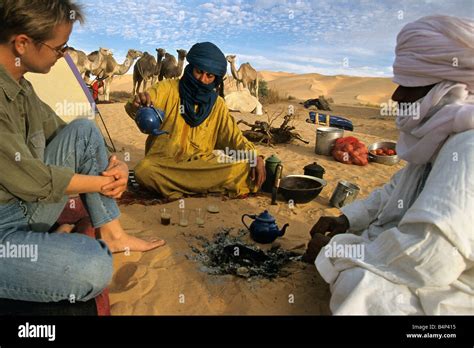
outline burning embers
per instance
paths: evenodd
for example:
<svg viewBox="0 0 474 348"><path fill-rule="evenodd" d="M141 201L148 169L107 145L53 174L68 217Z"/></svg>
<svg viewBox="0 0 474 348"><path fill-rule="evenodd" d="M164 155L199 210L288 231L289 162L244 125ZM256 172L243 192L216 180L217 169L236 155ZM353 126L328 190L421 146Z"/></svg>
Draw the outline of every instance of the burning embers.
<svg viewBox="0 0 474 348"><path fill-rule="evenodd" d="M238 232L237 236L231 235L232 229L221 228L219 232L215 234L213 239L211 240L201 236L192 236L200 242L200 247L190 246L195 255L187 256L189 259L199 261L203 264L202 271L210 274L219 275L230 274L245 278L260 278L273 279L280 276L286 276L290 274L283 270L284 266L293 261L300 261L301 255L297 253L281 249L280 246L275 246L267 251L263 251L255 245L246 244L243 239L249 233L243 229Z"/></svg>

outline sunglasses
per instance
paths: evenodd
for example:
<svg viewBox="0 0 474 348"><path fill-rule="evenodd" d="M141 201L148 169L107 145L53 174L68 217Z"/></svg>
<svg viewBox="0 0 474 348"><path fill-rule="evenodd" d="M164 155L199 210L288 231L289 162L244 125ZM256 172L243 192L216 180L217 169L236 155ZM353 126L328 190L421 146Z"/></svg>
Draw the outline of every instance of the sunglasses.
<svg viewBox="0 0 474 348"><path fill-rule="evenodd" d="M69 48L70 47L66 44L65 44L58 48L55 48L49 45L44 42L40 41L36 41L38 43L43 45L47 47L56 53L56 55L61 56L63 56ZM14 44L15 40L14 40L10 42L13 44ZM36 40L32 40L34 41Z"/></svg>
<svg viewBox="0 0 474 348"><path fill-rule="evenodd" d="M65 44L62 46L58 48L55 48L43 42L38 42L43 45L44 45L52 50L59 56L63 56L65 54L69 47L67 44Z"/></svg>

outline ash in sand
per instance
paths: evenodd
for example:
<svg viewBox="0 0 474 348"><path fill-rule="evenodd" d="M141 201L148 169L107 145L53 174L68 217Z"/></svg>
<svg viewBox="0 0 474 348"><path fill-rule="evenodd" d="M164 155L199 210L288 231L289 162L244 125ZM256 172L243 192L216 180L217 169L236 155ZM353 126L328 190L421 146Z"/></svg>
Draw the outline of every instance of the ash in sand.
<svg viewBox="0 0 474 348"><path fill-rule="evenodd" d="M283 276L288 276L290 273L282 269L292 261L297 261L301 260L301 255L297 253L281 249L279 246L273 247L266 252L260 249L254 244L247 244L244 240L249 235L246 230L239 230L237 235L231 235L232 229L221 228L214 236L211 241L206 238L201 236L191 236L201 242L200 248L190 245L190 249L196 254L185 257L191 260L202 262L201 270L209 274L218 275L230 274L245 278L251 278L249 277L272 279Z"/></svg>

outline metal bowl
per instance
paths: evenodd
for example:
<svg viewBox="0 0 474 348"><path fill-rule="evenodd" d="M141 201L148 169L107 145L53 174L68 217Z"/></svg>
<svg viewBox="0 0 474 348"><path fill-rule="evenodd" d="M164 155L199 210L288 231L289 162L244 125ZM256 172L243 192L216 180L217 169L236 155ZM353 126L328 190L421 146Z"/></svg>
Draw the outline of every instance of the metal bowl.
<svg viewBox="0 0 474 348"><path fill-rule="evenodd" d="M369 160L375 162L387 165L392 165L397 164L400 160L401 159L397 156L399 155L388 156L384 156L374 155L369 152L368 156ZM396 143L392 142L378 142L373 144L372 144L368 147L368 151L375 150L382 148L386 148L395 150L396 148Z"/></svg>
<svg viewBox="0 0 474 348"><path fill-rule="evenodd" d="M327 184L326 180L306 175L289 175L281 179L279 188L278 190L283 196L287 201L292 200L296 203L307 203L311 201L319 195L322 190Z"/></svg>

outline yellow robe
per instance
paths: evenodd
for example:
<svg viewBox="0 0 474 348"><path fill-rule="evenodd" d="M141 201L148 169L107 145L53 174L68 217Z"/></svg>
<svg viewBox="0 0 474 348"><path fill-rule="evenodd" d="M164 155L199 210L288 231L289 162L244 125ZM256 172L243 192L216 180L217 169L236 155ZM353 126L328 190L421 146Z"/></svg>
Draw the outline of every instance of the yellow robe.
<svg viewBox="0 0 474 348"><path fill-rule="evenodd" d="M164 80L154 85L148 92L155 107L164 110L166 116L161 129L170 133L157 136L149 136L146 142L145 158L135 167L135 175L138 182L149 190L154 190L171 199L177 199L186 194L190 195L200 193L227 193L233 197L257 191L250 178L250 165L249 161L232 162L216 155L214 150L219 149L227 153L231 150L245 150L251 153L252 158L256 161L256 154L254 145L244 137L237 125L235 119L231 116L223 98L218 97L209 117L197 127L190 127L180 114L179 80L175 80ZM126 106L127 113L134 118L130 102Z"/></svg>

